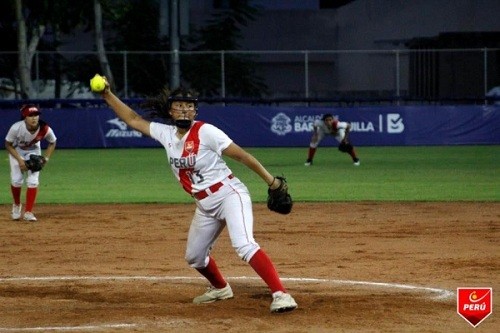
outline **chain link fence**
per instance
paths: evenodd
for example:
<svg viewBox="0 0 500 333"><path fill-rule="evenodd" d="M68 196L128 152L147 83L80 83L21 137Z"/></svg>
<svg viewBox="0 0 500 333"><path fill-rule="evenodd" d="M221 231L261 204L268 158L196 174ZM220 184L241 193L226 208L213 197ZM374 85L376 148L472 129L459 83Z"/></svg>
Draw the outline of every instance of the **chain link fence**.
<svg viewBox="0 0 500 333"><path fill-rule="evenodd" d="M369 50L354 50L228 51L178 51L180 82L189 86L198 85L201 99L216 101L238 100L243 101L295 102L306 101L386 101L391 102L452 100L466 102L484 101L489 91L500 84L500 49L478 49ZM96 52L57 52L39 51L33 56L32 77L35 94L32 98L95 98L88 90L88 81L96 72L101 72ZM122 51L107 53L115 81L115 91L123 98L141 97L153 93L162 86L168 86L172 70L172 52ZM18 52L0 52L0 99L19 99L18 66Z"/></svg>

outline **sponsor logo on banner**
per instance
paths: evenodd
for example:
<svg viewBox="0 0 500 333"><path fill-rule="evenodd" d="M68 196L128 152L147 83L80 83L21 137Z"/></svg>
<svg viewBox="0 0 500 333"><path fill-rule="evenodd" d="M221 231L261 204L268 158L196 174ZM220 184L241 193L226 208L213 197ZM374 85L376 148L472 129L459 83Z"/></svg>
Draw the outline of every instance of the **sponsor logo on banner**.
<svg viewBox="0 0 500 333"><path fill-rule="evenodd" d="M314 122L317 120L322 118L322 115L301 115L299 116L295 116L294 120L294 124L293 128L295 133L308 132L312 132L314 129ZM351 132L374 132L375 130L374 126L372 122L354 121L348 121L351 125ZM339 115L335 115L336 118L339 119Z"/></svg>
<svg viewBox="0 0 500 333"><path fill-rule="evenodd" d="M375 131L374 126L372 122L356 122L352 121L354 122L349 122L351 126L351 131L354 132L373 132Z"/></svg>
<svg viewBox="0 0 500 333"><path fill-rule="evenodd" d="M135 130L128 129L128 128L127 124L118 118L114 118L114 119L109 120L106 122L116 127L111 129L106 133L105 137L110 138L135 138L142 137L142 133L139 132Z"/></svg>
<svg viewBox="0 0 500 333"><path fill-rule="evenodd" d="M298 115L294 117L293 128L294 126L294 131L295 133L306 132L312 132L314 123L317 119L321 119L321 115Z"/></svg>
<svg viewBox="0 0 500 333"><path fill-rule="evenodd" d="M387 133L401 133L403 132L405 127L403 121L403 119L400 114L396 113L391 113L387 114Z"/></svg>
<svg viewBox="0 0 500 333"><path fill-rule="evenodd" d="M280 112L273 117L271 121L271 131L281 136L291 133L313 132L314 127L314 122L322 117L322 115L296 115L293 120L283 112ZM398 134L403 132L405 128L402 116L398 113L390 113L386 115L385 129L388 134ZM350 123L351 127L351 132L377 132L377 122L366 121L344 120ZM380 114L378 124L378 132L383 133L384 131L383 114ZM339 118L336 114L335 118ZM340 121L344 121L341 118Z"/></svg>
<svg viewBox="0 0 500 333"><path fill-rule="evenodd" d="M492 288L457 288L457 313L474 327L476 327L492 313Z"/></svg>
<svg viewBox="0 0 500 333"><path fill-rule="evenodd" d="M272 118L271 122L271 131L281 136L283 136L292 131L291 119L285 114L283 113L279 113L274 117Z"/></svg>

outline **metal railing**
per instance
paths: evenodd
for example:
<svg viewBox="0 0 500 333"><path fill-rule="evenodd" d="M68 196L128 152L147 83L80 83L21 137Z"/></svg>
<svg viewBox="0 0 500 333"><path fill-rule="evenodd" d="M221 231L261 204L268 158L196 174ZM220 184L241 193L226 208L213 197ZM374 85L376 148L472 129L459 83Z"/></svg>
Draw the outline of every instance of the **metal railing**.
<svg viewBox="0 0 500 333"><path fill-rule="evenodd" d="M453 100L468 102L476 100L484 100L489 90L500 84L500 49L477 49L356 50L224 51L177 51L181 65L181 82L190 83L183 65L211 64L195 70L195 75L209 79L215 86L211 94L201 95L208 101L234 100L259 101L311 101L388 100L397 102L414 100L431 101ZM50 83L57 78L55 73L62 72L61 78L73 83L71 96L65 96L62 91L61 98L86 98L88 79L100 68L96 52L65 51L59 52L37 51L34 57L32 76L36 92L34 98L51 98ZM144 96L137 92L137 87L149 81L167 85L169 81L169 59L173 52L143 51L116 51L107 53L116 82L118 92L124 99ZM12 90L18 89L18 82L11 79L16 77L17 52L0 52L0 87L0 99L11 99L16 97ZM251 64L251 73L264 87L259 96L247 95L234 89L238 82L238 74L230 59L242 58L244 62ZM59 66L58 71L52 68L55 64Z"/></svg>

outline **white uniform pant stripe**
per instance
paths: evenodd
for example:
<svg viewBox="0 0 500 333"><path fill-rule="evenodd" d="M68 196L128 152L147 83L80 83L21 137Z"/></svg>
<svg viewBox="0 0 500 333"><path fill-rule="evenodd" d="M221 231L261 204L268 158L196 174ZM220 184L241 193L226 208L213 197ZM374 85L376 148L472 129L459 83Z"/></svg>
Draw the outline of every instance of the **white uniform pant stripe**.
<svg viewBox="0 0 500 333"><path fill-rule="evenodd" d="M253 237L253 220L252 203L248 190L244 184L240 182L236 177L228 181L220 190L197 202L197 208L194 215L188 235L186 254L186 259L190 266L194 268L204 268L208 263L208 256L216 240L226 225L232 245L239 257L248 262L260 247L255 241Z"/></svg>

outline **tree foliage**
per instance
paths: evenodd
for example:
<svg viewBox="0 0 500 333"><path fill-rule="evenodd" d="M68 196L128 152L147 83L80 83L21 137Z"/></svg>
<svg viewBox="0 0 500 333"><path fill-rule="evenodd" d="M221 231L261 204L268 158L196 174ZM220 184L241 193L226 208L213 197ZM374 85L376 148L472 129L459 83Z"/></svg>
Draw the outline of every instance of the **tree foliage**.
<svg viewBox="0 0 500 333"><path fill-rule="evenodd" d="M12 52L17 51L18 47L16 34L16 26L13 13L14 13L13 1L0 1L0 34L2 37L2 41L0 44L0 50ZM18 60L16 53L4 53L0 58L0 78L4 78L12 82L15 82L17 70L12 70L17 68ZM12 85L2 84L0 86L0 95L11 93L14 89Z"/></svg>
<svg viewBox="0 0 500 333"><path fill-rule="evenodd" d="M63 42L62 36L72 35L78 30L83 30L91 34L95 29L93 1L51 0L9 0L0 2L0 33L3 37L1 49L5 51L21 51L18 37L16 41L19 24L15 19L14 11L16 2L22 5L22 17L26 25L24 40L27 46L23 50L24 68L21 68L16 55L0 55L0 77L11 78L13 82L19 82L21 75L20 71L24 69L26 80L33 80L36 76L42 80L55 80L59 85L63 79L81 82L86 85L90 76L102 70L99 59L94 56L85 55L68 57L58 53ZM106 51L127 51L126 65L122 54L109 54L109 62L117 88L124 88L125 70L127 75L128 90L133 92L132 96L143 96L155 93L167 85L170 69L170 56L164 52L169 51L169 37L159 38L159 0L98 0L102 8L103 25ZM239 50L242 29L259 14L257 8L249 5L247 0L228 2L232 5L224 10L217 10L204 26L192 31L191 37L181 40L181 50L204 51ZM203 97L221 96L221 60L219 55L209 55L205 54L189 55L181 54L181 78L183 83L199 91ZM256 73L256 66L252 57L225 53L225 78L226 96L261 96L266 93L266 87ZM33 60L26 51L30 49L36 51L52 51L50 55L43 53L37 60L36 74L33 65ZM28 98L33 96L28 87L24 88L23 97ZM34 39L38 31L40 40Z"/></svg>
<svg viewBox="0 0 500 333"><path fill-rule="evenodd" d="M168 81L168 57L154 52L161 51L168 51L168 44L159 38L159 6L157 1L151 0L132 0L123 5L120 12L116 12L114 20L110 22L110 28L115 32L108 46L114 50L126 50L131 52L127 57L127 62L129 89L138 95L150 95L160 90ZM121 59L116 59L112 64L114 72L122 74L123 63ZM117 75L116 80L123 84L122 75ZM147 53L133 54L136 51L154 51Z"/></svg>
<svg viewBox="0 0 500 333"><path fill-rule="evenodd" d="M36 94L32 82L34 75L41 80L52 79L56 81L56 98L60 90L60 84L64 70L64 59L56 53L61 45L61 34L70 34L79 25L84 24L85 12L87 2L75 2L68 0L9 0L1 3L6 7L6 12L11 14L11 21L2 22L0 28L2 36L10 32L9 30L12 25L16 31L13 35L17 37L16 46L18 53L16 71L8 77L12 77L12 81L20 83L21 90L18 94L23 98L32 98ZM37 51L52 51L56 54L52 56L40 57L36 60L38 65L34 74L33 66L34 56Z"/></svg>
<svg viewBox="0 0 500 333"><path fill-rule="evenodd" d="M242 38L242 27L247 26L249 22L254 20L258 14L258 7L249 6L248 1L230 1L229 8L215 12L212 18L208 20L207 24L193 33L188 40L192 51L206 51L237 50L241 47L239 42ZM226 96L239 97L244 96L259 97L268 92L262 79L256 74L256 66L251 56L233 54L229 53L224 55ZM200 92L203 97L221 96L221 61L218 55L199 55L186 58L182 63L183 80L191 83L193 88Z"/></svg>

